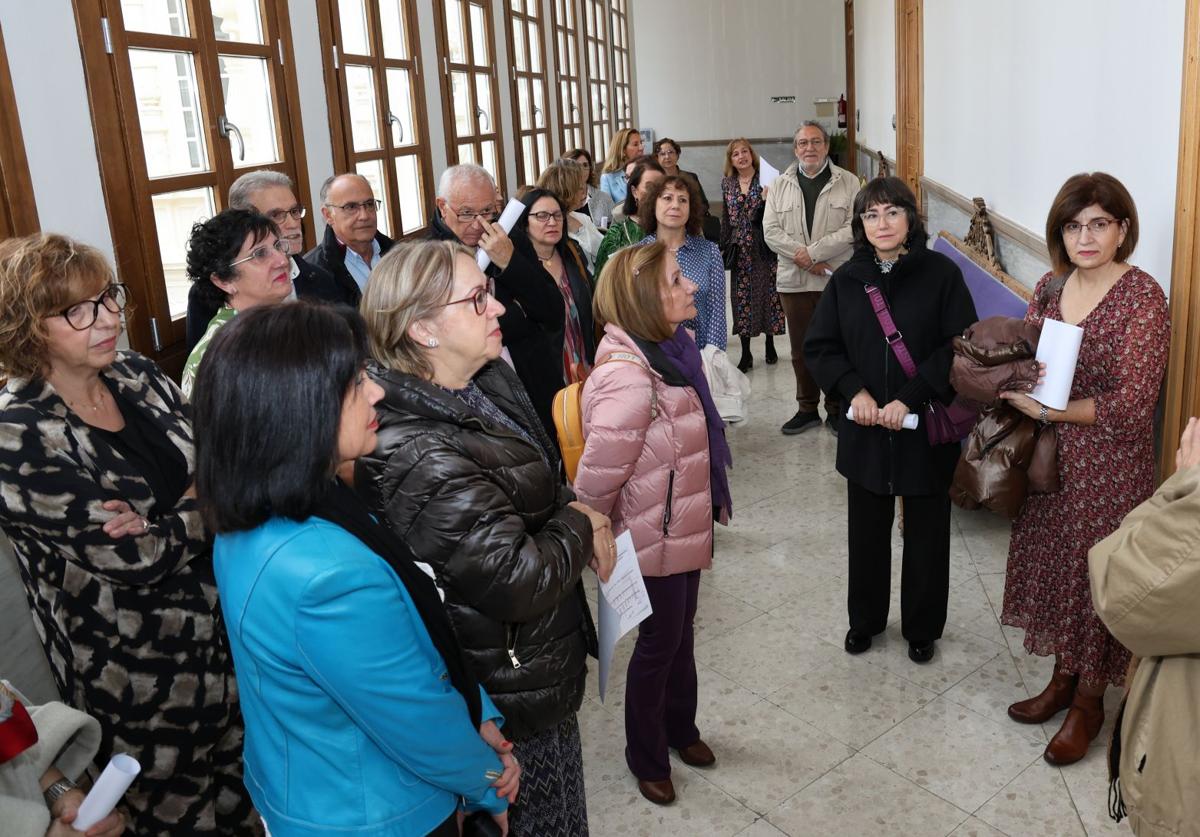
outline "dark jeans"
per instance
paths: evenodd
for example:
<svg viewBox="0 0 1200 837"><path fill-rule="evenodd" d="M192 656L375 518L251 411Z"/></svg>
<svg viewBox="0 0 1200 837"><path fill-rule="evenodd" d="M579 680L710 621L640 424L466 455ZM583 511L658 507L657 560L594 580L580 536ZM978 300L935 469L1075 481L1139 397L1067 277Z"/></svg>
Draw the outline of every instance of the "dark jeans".
<svg viewBox="0 0 1200 837"><path fill-rule="evenodd" d="M693 623L697 607L700 569L664 577L648 577L644 579L653 609L652 615L642 622L628 670L625 701L625 715L627 742L626 757L631 771L639 780L660 781L671 777L668 747L682 748L694 743L701 737L695 722L697 706L697 677L695 664Z"/></svg>
<svg viewBox="0 0 1200 837"><path fill-rule="evenodd" d="M791 350L791 360L796 381L798 408L800 412L817 412L821 391L805 364L803 348L806 332L822 292L810 292L778 293L783 308ZM839 419L844 411L836 394L832 397L826 394L825 403L827 413Z"/></svg>
<svg viewBox="0 0 1200 837"><path fill-rule="evenodd" d="M432 831L428 833L427 837L458 837L459 833L457 822L456 814L452 813L448 819Z"/></svg>
<svg viewBox="0 0 1200 837"><path fill-rule="evenodd" d="M908 642L920 643L940 638L946 621L948 595L950 504L948 493L934 495L905 496L901 588L902 634ZM848 480L849 583L848 608L850 629L870 636L882 632L887 624L890 596L891 566L891 531L894 519L895 496L876 494Z"/></svg>

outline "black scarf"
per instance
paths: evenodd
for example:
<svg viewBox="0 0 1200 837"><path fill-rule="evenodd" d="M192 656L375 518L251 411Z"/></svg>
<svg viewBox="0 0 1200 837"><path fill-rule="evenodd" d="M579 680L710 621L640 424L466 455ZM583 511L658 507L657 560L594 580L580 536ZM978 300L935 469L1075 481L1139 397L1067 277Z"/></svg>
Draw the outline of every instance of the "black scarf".
<svg viewBox="0 0 1200 837"><path fill-rule="evenodd" d="M433 644L445 663L451 682L465 700L474 728L482 724L482 702L477 678L464 659L461 649L434 583L414 562L415 558L408 547L391 529L375 520L357 495L339 480L335 480L313 508L312 514L341 527L386 561L400 579L412 600Z"/></svg>

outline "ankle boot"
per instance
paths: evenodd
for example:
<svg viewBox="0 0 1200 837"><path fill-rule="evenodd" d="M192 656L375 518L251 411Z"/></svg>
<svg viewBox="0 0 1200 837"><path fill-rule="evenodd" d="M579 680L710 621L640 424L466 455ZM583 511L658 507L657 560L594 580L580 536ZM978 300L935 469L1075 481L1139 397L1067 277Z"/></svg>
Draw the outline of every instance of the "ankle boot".
<svg viewBox="0 0 1200 837"><path fill-rule="evenodd" d="M1077 691L1062 726L1050 741L1044 752L1044 759L1051 764L1058 766L1068 765L1080 760L1087 754L1090 744L1100 732L1104 719L1103 696L1089 696Z"/></svg>
<svg viewBox="0 0 1200 837"><path fill-rule="evenodd" d="M1064 674L1056 664L1051 680L1040 694L1032 698L1017 702L1008 707L1008 716L1019 723L1036 724L1044 723L1059 712L1069 707L1075 694L1079 675Z"/></svg>
<svg viewBox="0 0 1200 837"><path fill-rule="evenodd" d="M744 373L753 367L753 358L751 353L750 338L742 335L740 339L741 345L741 357L737 366L738 370Z"/></svg>
<svg viewBox="0 0 1200 837"><path fill-rule="evenodd" d="M766 337L765 357L767 365L772 365L778 362L778 355L771 335L769 333Z"/></svg>

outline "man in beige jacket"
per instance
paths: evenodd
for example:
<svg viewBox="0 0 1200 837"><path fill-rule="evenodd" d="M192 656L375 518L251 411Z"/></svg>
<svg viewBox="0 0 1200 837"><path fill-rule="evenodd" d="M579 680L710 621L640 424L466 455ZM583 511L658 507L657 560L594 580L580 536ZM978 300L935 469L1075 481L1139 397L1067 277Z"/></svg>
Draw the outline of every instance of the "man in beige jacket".
<svg viewBox="0 0 1200 837"><path fill-rule="evenodd" d="M797 387L798 413L780 428L788 436L821 425L817 409L821 392L803 361L803 345L807 328L819 299L833 271L850 258L853 244L851 225L854 200L859 188L858 177L828 160L829 139L823 125L807 120L795 132L793 149L797 159L769 187L765 205L764 234L767 245L778 255L777 286L786 320ZM843 406L827 393L825 403L829 428L836 433L837 421Z"/></svg>

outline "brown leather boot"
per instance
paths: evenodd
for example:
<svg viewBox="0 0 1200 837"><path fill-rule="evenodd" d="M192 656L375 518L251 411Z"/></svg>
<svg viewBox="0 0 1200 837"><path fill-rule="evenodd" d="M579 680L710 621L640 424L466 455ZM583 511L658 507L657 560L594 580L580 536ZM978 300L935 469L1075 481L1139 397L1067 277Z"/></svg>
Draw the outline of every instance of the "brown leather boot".
<svg viewBox="0 0 1200 837"><path fill-rule="evenodd" d="M1088 696L1076 690L1071 706L1060 730L1053 736L1044 752L1044 759L1052 765L1062 766L1074 763L1082 759L1087 753L1091 742L1099 733L1104 720L1103 696Z"/></svg>
<svg viewBox="0 0 1200 837"><path fill-rule="evenodd" d="M1059 712L1069 707L1076 691L1079 676L1062 673L1057 663L1052 678L1042 692L1034 697L1010 705L1007 711L1010 718L1020 723L1031 724L1044 723Z"/></svg>

